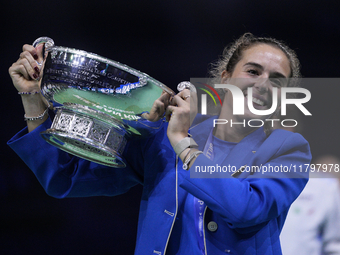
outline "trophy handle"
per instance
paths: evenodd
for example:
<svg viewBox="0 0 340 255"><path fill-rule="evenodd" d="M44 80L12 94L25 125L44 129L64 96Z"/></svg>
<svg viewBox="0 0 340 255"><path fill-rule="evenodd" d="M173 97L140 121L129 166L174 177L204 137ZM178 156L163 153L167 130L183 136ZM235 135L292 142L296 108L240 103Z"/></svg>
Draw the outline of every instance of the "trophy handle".
<svg viewBox="0 0 340 255"><path fill-rule="evenodd" d="M53 39L52 39L48 37L39 37L32 44L35 49L39 44L44 43L43 53L44 59L45 60L47 56L47 54L54 46L55 45ZM40 67L42 64L42 63L38 63Z"/></svg>
<svg viewBox="0 0 340 255"><path fill-rule="evenodd" d="M48 51L55 45L53 39L52 39L48 37L40 37L33 42L33 47L36 48L39 44L44 43L45 43L45 50Z"/></svg>

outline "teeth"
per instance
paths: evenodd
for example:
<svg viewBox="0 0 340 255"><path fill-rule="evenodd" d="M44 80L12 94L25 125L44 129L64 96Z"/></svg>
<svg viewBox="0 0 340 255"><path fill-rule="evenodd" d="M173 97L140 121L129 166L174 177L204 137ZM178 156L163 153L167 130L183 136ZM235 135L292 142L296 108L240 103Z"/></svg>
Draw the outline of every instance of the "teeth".
<svg viewBox="0 0 340 255"><path fill-rule="evenodd" d="M253 97L252 100L254 102L257 104L261 105L262 107L264 104L264 102L263 101Z"/></svg>

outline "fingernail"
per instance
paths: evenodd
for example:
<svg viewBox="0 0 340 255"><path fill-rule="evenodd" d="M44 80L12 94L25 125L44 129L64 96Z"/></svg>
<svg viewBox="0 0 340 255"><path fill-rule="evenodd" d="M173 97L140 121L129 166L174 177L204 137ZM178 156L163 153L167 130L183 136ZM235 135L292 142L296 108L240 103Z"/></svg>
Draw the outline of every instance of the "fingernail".
<svg viewBox="0 0 340 255"><path fill-rule="evenodd" d="M38 77L38 75L34 73L33 75L34 79L37 79Z"/></svg>
<svg viewBox="0 0 340 255"><path fill-rule="evenodd" d="M36 54L34 54L33 57L36 61L38 59L38 55Z"/></svg>
<svg viewBox="0 0 340 255"><path fill-rule="evenodd" d="M40 71L38 67L34 67L34 69L38 74Z"/></svg>

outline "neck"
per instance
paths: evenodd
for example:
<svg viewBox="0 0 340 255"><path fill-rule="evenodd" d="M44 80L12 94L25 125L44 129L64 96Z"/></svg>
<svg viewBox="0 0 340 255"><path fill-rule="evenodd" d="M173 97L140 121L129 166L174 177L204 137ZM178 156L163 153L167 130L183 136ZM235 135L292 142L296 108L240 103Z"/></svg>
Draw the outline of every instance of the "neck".
<svg viewBox="0 0 340 255"><path fill-rule="evenodd" d="M218 138L225 141L233 142L237 143L239 142L245 137L251 133L258 129L259 128L250 127L246 125L244 126L243 124L233 124L231 127L231 120L233 123L238 122L243 122L243 118L241 117L234 116L231 111L222 107L221 114L220 112L219 119L224 119L228 121L228 123L226 124L217 124L214 129L214 135ZM247 120L245 120L245 122L247 125Z"/></svg>

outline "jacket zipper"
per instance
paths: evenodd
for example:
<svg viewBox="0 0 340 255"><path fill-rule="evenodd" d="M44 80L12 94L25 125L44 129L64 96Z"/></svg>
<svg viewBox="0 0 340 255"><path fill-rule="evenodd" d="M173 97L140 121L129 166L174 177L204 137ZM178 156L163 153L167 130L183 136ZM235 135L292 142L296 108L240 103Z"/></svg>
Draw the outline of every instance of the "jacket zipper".
<svg viewBox="0 0 340 255"><path fill-rule="evenodd" d="M173 227L174 226L177 215L178 209L178 156L176 156L176 189L175 187L176 193L176 210L174 216L174 217L170 231L168 235L167 241L165 247L163 254L165 255L166 253L167 248L172 231Z"/></svg>
<svg viewBox="0 0 340 255"><path fill-rule="evenodd" d="M206 239L205 234L205 217L207 209L207 206L205 206L203 217L203 235L204 245L205 255L207 255Z"/></svg>

